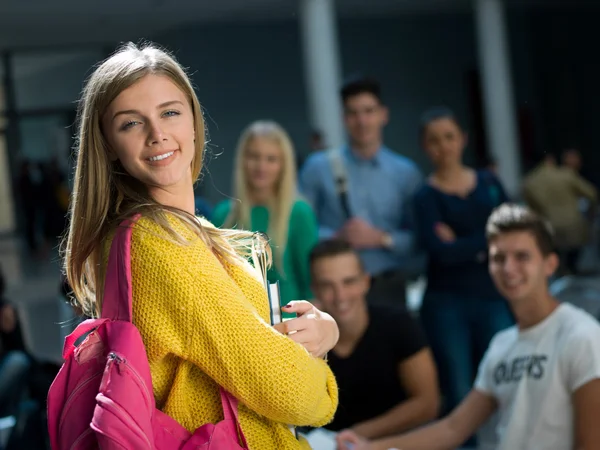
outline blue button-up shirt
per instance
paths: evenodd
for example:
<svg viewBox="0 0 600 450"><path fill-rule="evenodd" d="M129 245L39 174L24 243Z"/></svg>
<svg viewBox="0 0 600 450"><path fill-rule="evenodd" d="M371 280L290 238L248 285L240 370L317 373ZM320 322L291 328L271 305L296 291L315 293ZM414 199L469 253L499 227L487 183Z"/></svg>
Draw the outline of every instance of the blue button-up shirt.
<svg viewBox="0 0 600 450"><path fill-rule="evenodd" d="M421 172L411 160L383 147L370 159L361 158L345 146L342 153L348 180L348 200L349 208L353 216L359 217L375 227L388 233L392 236L394 244L392 249L381 248L362 250L360 255L367 271L374 275L391 270L412 270L418 258L415 253L415 237L412 230L411 209L412 198L422 181ZM313 205L320 227L320 237L324 239L330 237L343 226L347 219L336 191L333 172L327 152L323 151L310 156L303 166L300 176L300 189L307 200Z"/></svg>

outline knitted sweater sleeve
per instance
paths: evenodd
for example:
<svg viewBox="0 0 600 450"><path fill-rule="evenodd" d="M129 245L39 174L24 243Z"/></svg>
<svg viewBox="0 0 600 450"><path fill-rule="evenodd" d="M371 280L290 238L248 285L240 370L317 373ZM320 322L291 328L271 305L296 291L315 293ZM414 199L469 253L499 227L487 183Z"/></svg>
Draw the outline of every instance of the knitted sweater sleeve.
<svg viewBox="0 0 600 450"><path fill-rule="evenodd" d="M319 427L331 421L337 407L338 396L335 378L325 361L311 356L303 347L275 331L259 314L247 297L203 243L199 240L189 245L180 245L160 237L164 232L147 220L142 219L144 226L134 225L132 240L132 279L134 308L139 320L144 323L154 344L147 348L148 352L155 351L164 355L173 354L194 364L253 411L275 421L293 425ZM258 295L263 295L261 284L253 280Z"/></svg>

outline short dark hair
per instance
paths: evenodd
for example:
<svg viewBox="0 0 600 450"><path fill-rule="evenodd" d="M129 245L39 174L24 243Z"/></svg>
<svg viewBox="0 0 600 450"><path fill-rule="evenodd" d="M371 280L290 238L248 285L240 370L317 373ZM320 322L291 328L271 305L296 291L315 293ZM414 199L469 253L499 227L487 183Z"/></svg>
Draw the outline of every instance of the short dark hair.
<svg viewBox="0 0 600 450"><path fill-rule="evenodd" d="M309 263L311 268L315 261L325 258L333 257L345 254L352 254L356 255L362 269L362 264L356 252L349 243L345 240L337 238L332 238L320 242L314 246L309 255Z"/></svg>
<svg viewBox="0 0 600 450"><path fill-rule="evenodd" d="M383 103L382 99L381 86L378 80L370 76L356 75L347 79L344 83L340 91L342 102L345 103L348 98L361 94L366 93L373 95L381 103Z"/></svg>
<svg viewBox="0 0 600 450"><path fill-rule="evenodd" d="M489 243L502 234L519 231L525 231L531 233L534 237L540 251L545 256L555 252L555 244L554 233L551 226L547 221L525 206L509 203L505 203L494 209L487 222L486 229L486 236Z"/></svg>
<svg viewBox="0 0 600 450"><path fill-rule="evenodd" d="M464 129L453 110L448 107L444 106L436 106L438 107L433 107L427 110L421 115L419 123L419 135L421 142L423 139L428 126L433 122L437 120L443 119L447 119L451 120L455 123L462 132Z"/></svg>

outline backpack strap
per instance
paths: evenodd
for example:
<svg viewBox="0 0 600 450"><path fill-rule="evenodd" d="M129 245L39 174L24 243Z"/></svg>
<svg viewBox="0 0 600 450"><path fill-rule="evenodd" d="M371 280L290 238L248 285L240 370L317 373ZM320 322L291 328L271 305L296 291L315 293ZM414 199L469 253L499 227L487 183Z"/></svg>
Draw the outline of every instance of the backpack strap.
<svg viewBox="0 0 600 450"><path fill-rule="evenodd" d="M101 317L116 320L132 322L132 294L131 271L131 245L132 229L134 224L141 215L138 214L130 219L124 220L117 228L111 246L105 280L103 301Z"/></svg>
<svg viewBox="0 0 600 450"><path fill-rule="evenodd" d="M341 148L334 148L327 151L327 155L333 174L336 193L339 198L341 204L342 210L349 219L351 216L348 200L348 179L346 167L344 163Z"/></svg>
<svg viewBox="0 0 600 450"><path fill-rule="evenodd" d="M244 447L242 448L248 448L246 440L239 421L238 412L238 400L231 394L225 390L220 386L220 394L221 402L224 414L224 420L228 421L235 426L238 437L241 441Z"/></svg>

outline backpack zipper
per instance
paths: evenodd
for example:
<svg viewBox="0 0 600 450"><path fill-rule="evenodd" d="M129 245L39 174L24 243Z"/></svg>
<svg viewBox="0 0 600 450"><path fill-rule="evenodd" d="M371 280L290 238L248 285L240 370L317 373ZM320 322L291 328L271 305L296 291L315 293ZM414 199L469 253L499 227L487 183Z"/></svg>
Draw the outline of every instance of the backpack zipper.
<svg viewBox="0 0 600 450"><path fill-rule="evenodd" d="M128 363L126 359L120 356L114 352L110 352L108 356L113 361L118 365L121 364L125 365L130 372L137 378L139 386L141 387L144 394L148 409L151 408L152 404L150 395L149 391L145 382L135 369Z"/></svg>
<svg viewBox="0 0 600 450"><path fill-rule="evenodd" d="M121 373L120 365L123 364L127 369L131 373L137 378L138 384L142 389L148 408L150 408L151 404L149 396L149 392L144 381L134 368L129 364L126 359L111 351L108 356L109 360L114 364L116 364L118 373ZM149 448L152 448L150 440L143 430L131 417L127 410L115 402L111 399L107 399L110 400L104 404L105 407L113 408L122 413L118 415L127 422L131 428L135 428L144 438Z"/></svg>
<svg viewBox="0 0 600 450"><path fill-rule="evenodd" d="M60 437L60 434L65 417L71 402L74 401L76 395L93 380L101 376L104 371L104 367L103 369L95 373L78 385L76 389L69 395L64 405L59 422L58 432Z"/></svg>

